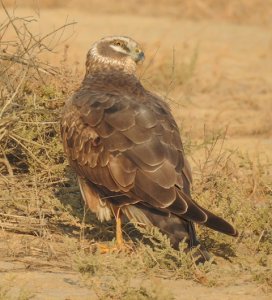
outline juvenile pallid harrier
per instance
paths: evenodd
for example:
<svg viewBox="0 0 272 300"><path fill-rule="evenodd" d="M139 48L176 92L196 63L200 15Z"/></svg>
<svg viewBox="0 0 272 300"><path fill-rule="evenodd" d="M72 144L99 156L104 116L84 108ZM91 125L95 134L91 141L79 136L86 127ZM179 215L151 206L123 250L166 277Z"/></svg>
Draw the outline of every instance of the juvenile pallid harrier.
<svg viewBox="0 0 272 300"><path fill-rule="evenodd" d="M144 60L144 54L138 43L129 37L119 36L110 36L102 39L93 44L87 55L86 68L86 74L80 87L68 101L64 109L61 122L61 132L65 151L67 155L71 166L77 174L82 196L89 207L101 221L116 218L116 242L118 247L122 247L121 215L124 214L129 220L150 226L156 226L164 233L168 235L174 248L178 248L179 242L185 239L188 243L189 248L198 245L195 233L193 222L199 223L213 229L232 236L237 236L237 231L226 221L201 207L191 198L190 189L192 179L190 167L185 157L178 127L171 113L169 106L160 98L144 88L135 74L137 62Z"/></svg>

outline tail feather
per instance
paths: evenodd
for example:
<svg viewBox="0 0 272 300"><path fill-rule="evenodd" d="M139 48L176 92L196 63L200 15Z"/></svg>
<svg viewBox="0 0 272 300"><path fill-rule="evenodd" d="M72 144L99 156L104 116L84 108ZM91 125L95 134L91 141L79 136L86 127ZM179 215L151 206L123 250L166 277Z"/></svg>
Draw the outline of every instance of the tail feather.
<svg viewBox="0 0 272 300"><path fill-rule="evenodd" d="M169 237L172 247L177 250L179 249L179 243L183 241L187 242L188 246L188 250L198 247L198 250L195 254L196 258L196 262L204 262L210 259L210 255L199 242L196 235L194 226L192 222L183 219L176 215L163 212L150 207L145 206L139 203L135 205L130 205L122 207L122 212L126 215L129 220L142 224L149 226L155 226L159 228L161 232L165 234Z"/></svg>
<svg viewBox="0 0 272 300"><path fill-rule="evenodd" d="M207 220L203 225L204 225L212 229L231 236L237 237L238 235L238 231L229 223L222 218L201 207L201 210L203 210L207 216L208 217Z"/></svg>
<svg viewBox="0 0 272 300"><path fill-rule="evenodd" d="M173 203L180 201L186 202L188 207L186 211L182 213L178 213L173 210L172 212L185 219L189 221L195 222L208 227L212 229L231 236L237 236L238 234L237 230L229 223L222 218L214 214L206 209L202 207L198 204L189 196L188 196L180 190L177 190L179 198ZM170 205L167 209L171 209Z"/></svg>

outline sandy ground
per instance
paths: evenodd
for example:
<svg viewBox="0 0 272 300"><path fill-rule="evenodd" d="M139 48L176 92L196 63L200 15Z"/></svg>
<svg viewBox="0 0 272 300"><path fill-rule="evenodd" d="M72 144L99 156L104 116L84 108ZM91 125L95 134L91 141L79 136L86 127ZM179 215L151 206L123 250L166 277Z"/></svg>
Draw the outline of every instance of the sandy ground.
<svg viewBox="0 0 272 300"><path fill-rule="evenodd" d="M15 299L23 295L34 296L30 299L45 300L76 300L99 299L92 289L84 286L84 282L78 273L73 271L60 269L52 267L41 267L35 270L27 270L27 262L6 262L0 262L0 282L10 288L8 295ZM148 284L158 284L167 288L177 300L215 300L219 299L226 300L242 300L240 299L253 300L258 299L263 300L267 300L271 299L271 295L264 295L259 287L251 283L240 282L238 277L233 285L226 287L205 287L187 280L160 280ZM137 278L134 280L137 285Z"/></svg>
<svg viewBox="0 0 272 300"><path fill-rule="evenodd" d="M175 19L164 17L142 17L130 15L98 15L94 12L88 11L57 9L45 9L40 11L40 22L34 25L36 32L44 32L56 28L67 21L76 21L78 25L68 28L64 35L71 38L64 43L69 46L69 61L72 65L76 60L82 69L86 52L92 42L103 36L116 34L127 35L142 43L146 51L146 62L143 67L148 65L157 50L156 58L161 59L168 56L170 62L174 46L179 69L179 63L188 61L197 46L198 56L195 78L189 83L194 87L186 95L177 88L171 94L171 98L177 99L182 102L181 106L173 104L175 115L178 119L194 138L201 138L204 125L216 130L220 127L228 126L228 131L225 148L238 149L248 152L253 155L260 153L264 156L271 156L272 150L271 123L272 99L272 41L271 28L263 26L239 25L209 21L194 21ZM13 295L17 295L24 289L33 291L34 299L96 299L92 290L85 287L78 273L61 269L43 267L39 270L28 270L26 263L18 261L1 261L0 266L0 281L12 287ZM208 288L186 281L164 282L169 286L173 286L173 290L177 299L272 299L267 295L262 294L258 286L253 284L236 284L223 288ZM58 53L48 57L49 61L55 63L59 61L63 54L64 44L57 49ZM17 15L33 15L33 11L26 9L17 9ZM156 65L150 66L151 72L156 70ZM1 19L4 13L0 12Z"/></svg>

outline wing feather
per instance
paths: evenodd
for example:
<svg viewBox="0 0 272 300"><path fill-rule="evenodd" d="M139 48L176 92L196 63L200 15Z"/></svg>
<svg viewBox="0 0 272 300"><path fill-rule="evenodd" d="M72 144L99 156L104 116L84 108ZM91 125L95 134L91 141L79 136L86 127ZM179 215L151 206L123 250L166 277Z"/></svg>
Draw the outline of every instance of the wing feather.
<svg viewBox="0 0 272 300"><path fill-rule="evenodd" d="M127 130L135 125L135 114L132 110L131 108L125 108L127 109L117 111L113 113L107 113L105 116L105 121L114 128L119 131L122 131Z"/></svg>
<svg viewBox="0 0 272 300"><path fill-rule="evenodd" d="M145 128L148 129L155 127L157 124L157 120L155 115L151 110L144 106L138 106L137 109L137 113L135 118L136 122L136 124Z"/></svg>
<svg viewBox="0 0 272 300"><path fill-rule="evenodd" d="M150 207L155 211L160 211L167 215L174 215L185 220L197 222L219 231L232 235L238 234L234 228L225 221L199 206L190 196L190 188L192 177L189 164L185 157L178 127L174 120L169 108L161 99L144 90L133 76L137 84L132 88L132 82L114 80L115 84L110 90L110 82L87 82L73 97L66 107L61 126L61 131L65 149L71 165L76 171L78 175L95 185L97 190L111 203L118 206L129 205L140 202L145 206Z"/></svg>
<svg viewBox="0 0 272 300"><path fill-rule="evenodd" d="M140 144L145 143L151 140L152 136L152 132L150 130L146 130L146 129L140 126L134 126L122 132L122 134L126 136L129 139L135 144Z"/></svg>
<svg viewBox="0 0 272 300"><path fill-rule="evenodd" d="M151 181L146 175L145 173L138 170L137 173L135 180L135 190L137 195L137 189L139 189L143 192L148 195L152 198L154 203L158 203L158 204L160 208L164 208L168 206L174 202L176 198L176 191L175 186L171 186L170 188L165 188L160 185L156 183Z"/></svg>
<svg viewBox="0 0 272 300"><path fill-rule="evenodd" d="M123 190L129 191L133 185L133 184L135 180L136 173L136 169L129 170L128 168L124 167L120 167L120 163L127 165L131 163L130 162L129 160L123 160L119 159L120 155L113 158L112 158L108 166L109 166L109 170L113 179L122 189Z"/></svg>
<svg viewBox="0 0 272 300"><path fill-rule="evenodd" d="M101 122L104 115L104 110L101 108L97 108L93 109L89 108L88 109L86 112L84 108L82 108L81 111L81 117L84 123L88 124L89 126L94 127L98 125Z"/></svg>
<svg viewBox="0 0 272 300"><path fill-rule="evenodd" d="M99 136L103 138L107 138L115 132L114 128L103 120L98 125L97 127L96 125L96 131Z"/></svg>
<svg viewBox="0 0 272 300"><path fill-rule="evenodd" d="M119 152L127 151L133 147L133 143L127 138L124 135L117 131L115 131L111 136L107 138L103 138L103 144L106 149L111 152L116 151L121 151Z"/></svg>
<svg viewBox="0 0 272 300"><path fill-rule="evenodd" d="M167 160L165 160L160 166L160 167L154 170L150 171L144 171L144 176L145 176L150 180L155 183L164 188L167 189L174 186L177 182L177 174L173 169L173 165Z"/></svg>
<svg viewBox="0 0 272 300"><path fill-rule="evenodd" d="M162 164L165 159L165 149L162 144L156 136L152 136L154 137L150 140L146 141L146 143L142 144L137 144L132 147L127 151L126 150L126 155L128 158L129 156L131 160L139 160L143 162L145 164L151 166L156 166L160 164Z"/></svg>

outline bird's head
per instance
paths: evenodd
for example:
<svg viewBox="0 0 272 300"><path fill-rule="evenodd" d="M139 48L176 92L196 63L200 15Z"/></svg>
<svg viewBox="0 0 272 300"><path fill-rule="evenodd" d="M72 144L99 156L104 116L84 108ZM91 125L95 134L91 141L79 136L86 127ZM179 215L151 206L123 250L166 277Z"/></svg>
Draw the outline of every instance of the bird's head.
<svg viewBox="0 0 272 300"><path fill-rule="evenodd" d="M129 73L135 73L137 63L138 63L144 60L144 53L141 48L139 44L134 40L128 37L122 36L109 36L111 37L106 37L94 43L90 49L87 55L87 59L86 64L87 72L94 71L98 68L107 69L115 69Z"/></svg>

